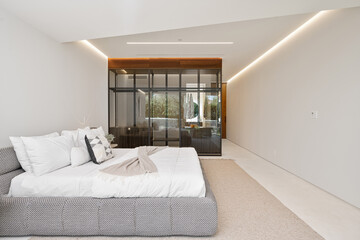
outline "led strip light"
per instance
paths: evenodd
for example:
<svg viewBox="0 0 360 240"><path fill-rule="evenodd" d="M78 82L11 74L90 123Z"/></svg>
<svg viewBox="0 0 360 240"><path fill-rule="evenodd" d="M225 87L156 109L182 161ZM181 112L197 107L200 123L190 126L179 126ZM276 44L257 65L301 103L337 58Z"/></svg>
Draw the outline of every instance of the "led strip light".
<svg viewBox="0 0 360 240"><path fill-rule="evenodd" d="M89 47L102 56L107 59L109 58L101 51L92 44L87 40L81 40L83 41L79 41L81 42Z"/></svg>
<svg viewBox="0 0 360 240"><path fill-rule="evenodd" d="M248 69L255 65L257 63L282 45L286 42L293 37L302 30L321 17L327 11L320 11L315 15L287 36L271 48L264 53L259 57L252 62L236 74L227 81L227 83L229 83L240 76L240 75Z"/></svg>
<svg viewBox="0 0 360 240"><path fill-rule="evenodd" d="M179 41L175 42L128 42L125 44L132 45L230 45L235 43L233 42L186 42Z"/></svg>

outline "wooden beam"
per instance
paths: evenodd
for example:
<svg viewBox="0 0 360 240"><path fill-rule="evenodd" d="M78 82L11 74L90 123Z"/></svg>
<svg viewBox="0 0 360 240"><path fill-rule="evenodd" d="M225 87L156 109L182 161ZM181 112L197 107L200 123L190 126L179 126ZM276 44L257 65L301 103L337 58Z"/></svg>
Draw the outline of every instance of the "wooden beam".
<svg viewBox="0 0 360 240"><path fill-rule="evenodd" d="M226 99L227 89L227 85L226 83L222 83L222 113L221 111L222 117L222 138L226 138Z"/></svg>
<svg viewBox="0 0 360 240"><path fill-rule="evenodd" d="M222 69L222 58L108 58L108 68L111 69Z"/></svg>

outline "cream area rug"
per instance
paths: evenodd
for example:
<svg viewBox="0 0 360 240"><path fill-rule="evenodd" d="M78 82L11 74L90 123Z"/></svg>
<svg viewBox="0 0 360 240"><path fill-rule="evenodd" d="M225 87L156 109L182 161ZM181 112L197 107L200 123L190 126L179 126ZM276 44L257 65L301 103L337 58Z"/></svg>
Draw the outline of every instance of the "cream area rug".
<svg viewBox="0 0 360 240"><path fill-rule="evenodd" d="M219 220L217 234L211 237L202 237L198 239L253 240L315 240L324 238L319 235L287 208L277 199L253 179L232 160L216 159L201 160L204 171L210 183L218 204L218 210ZM59 239L63 240L86 239L100 240L129 239L135 240L142 239L169 239L176 240L195 239L195 237L184 237L176 236L172 237L151 238L147 237L81 237L77 238L73 237L33 237L30 239L52 240Z"/></svg>

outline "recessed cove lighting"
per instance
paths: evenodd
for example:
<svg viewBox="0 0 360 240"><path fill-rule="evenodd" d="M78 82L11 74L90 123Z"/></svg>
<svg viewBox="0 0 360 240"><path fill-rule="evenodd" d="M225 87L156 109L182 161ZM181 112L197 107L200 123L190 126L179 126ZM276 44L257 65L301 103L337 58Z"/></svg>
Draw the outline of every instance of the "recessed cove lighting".
<svg viewBox="0 0 360 240"><path fill-rule="evenodd" d="M86 40L81 40L83 41L79 41L81 42L89 47L99 54L107 59L109 58L102 52L92 44L88 41Z"/></svg>
<svg viewBox="0 0 360 240"><path fill-rule="evenodd" d="M257 63L278 48L297 34L302 30L318 19L328 11L321 11L308 20L306 22L296 29L283 39L268 50L252 62L236 74L227 81L227 83L229 83L233 80L237 78L244 72L248 69L255 65Z"/></svg>
<svg viewBox="0 0 360 240"><path fill-rule="evenodd" d="M189 42L179 41L175 41L173 42L128 42L125 44L132 45L230 45L235 43L233 42Z"/></svg>

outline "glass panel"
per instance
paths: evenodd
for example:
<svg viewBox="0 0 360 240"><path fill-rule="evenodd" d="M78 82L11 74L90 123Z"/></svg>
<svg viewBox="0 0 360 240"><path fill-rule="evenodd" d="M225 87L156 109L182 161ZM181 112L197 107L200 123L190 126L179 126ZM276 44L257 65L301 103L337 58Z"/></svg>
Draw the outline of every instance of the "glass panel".
<svg viewBox="0 0 360 240"><path fill-rule="evenodd" d="M115 78L116 76L114 72L110 71L109 72L109 88L114 88L115 86Z"/></svg>
<svg viewBox="0 0 360 240"><path fill-rule="evenodd" d="M113 134L115 137L113 143L118 144L118 147L130 147L131 145L127 139L127 138L132 131L130 130L133 126L134 122L133 113L134 104L133 99L133 93L121 92L116 92L114 98L115 112L115 116L113 116L115 122L115 126L111 126L109 129L109 133Z"/></svg>
<svg viewBox="0 0 360 240"><path fill-rule="evenodd" d="M148 88L148 74L136 74L136 88Z"/></svg>
<svg viewBox="0 0 360 240"><path fill-rule="evenodd" d="M164 140L166 137L165 123L166 111L166 97L164 92L156 92L152 94L151 99L151 123L153 135L153 145L157 146L161 146L165 145L165 141Z"/></svg>
<svg viewBox="0 0 360 240"><path fill-rule="evenodd" d="M136 127L133 128L133 133L134 135L132 136L133 140L134 141L136 146L141 146L150 145L149 140L149 132L148 111L148 92L142 91L143 90L138 90L135 96L136 98L135 103L136 101L135 111L136 123Z"/></svg>
<svg viewBox="0 0 360 240"><path fill-rule="evenodd" d="M168 73L168 87L171 88L179 88L179 73Z"/></svg>
<svg viewBox="0 0 360 240"><path fill-rule="evenodd" d="M143 91L141 93L140 91L135 94L135 99L133 92L117 92L115 95L114 102L116 113L114 117L115 121L115 126L109 126L109 132L115 136L113 143L117 144L117 147L126 148L132 148L149 144L149 132L146 115L146 111L148 103L147 93Z"/></svg>
<svg viewBox="0 0 360 240"><path fill-rule="evenodd" d="M199 114L198 93L196 92L183 92L182 95L182 126L185 127L198 127L199 123Z"/></svg>
<svg viewBox="0 0 360 240"><path fill-rule="evenodd" d="M133 93L123 92L117 92L116 95L116 114L115 118L116 120L115 124L116 126L125 127L129 127L134 125L134 110Z"/></svg>
<svg viewBox="0 0 360 240"><path fill-rule="evenodd" d="M136 113L135 115L136 119L136 126L139 127L148 127L148 119L147 115L148 101L148 92L145 92L141 90L138 90L136 94L136 109L135 107Z"/></svg>
<svg viewBox="0 0 360 240"><path fill-rule="evenodd" d="M216 71L212 70L201 70L200 73L200 88L217 88L217 69Z"/></svg>
<svg viewBox="0 0 360 240"><path fill-rule="evenodd" d="M221 142L220 134L219 113L220 106L219 101L219 96L217 92L209 93L200 92L199 98L197 99L198 94L193 92L182 93L182 101L183 105L182 110L184 113L182 120L183 121L181 133L181 147L194 147L198 153L220 153L220 140Z"/></svg>
<svg viewBox="0 0 360 240"><path fill-rule="evenodd" d="M133 88L134 81L133 80L133 74L117 74L116 85L119 88Z"/></svg>
<svg viewBox="0 0 360 240"><path fill-rule="evenodd" d="M115 80L116 76L114 72L110 71L109 70L109 92L108 90L109 98L109 127L115 127L115 95L114 91L110 89L115 87Z"/></svg>
<svg viewBox="0 0 360 240"><path fill-rule="evenodd" d="M156 88L165 88L166 86L166 81L165 83L166 77L166 75L164 74L153 74L152 85L151 87Z"/></svg>
<svg viewBox="0 0 360 240"><path fill-rule="evenodd" d="M198 88L198 71L196 70L187 70L182 72L181 80L181 84L182 88Z"/></svg>
<svg viewBox="0 0 360 240"><path fill-rule="evenodd" d="M220 107L219 102L219 97L217 92L207 93L202 92L200 95L201 102L200 107L200 116L203 128L204 127L217 127L217 124Z"/></svg>
<svg viewBox="0 0 360 240"><path fill-rule="evenodd" d="M115 123L115 93L113 90L109 90L109 112L110 110L109 115L109 127L115 127L116 124Z"/></svg>
<svg viewBox="0 0 360 240"><path fill-rule="evenodd" d="M179 141L169 141L168 144L168 146L173 147L180 147L180 145Z"/></svg>
<svg viewBox="0 0 360 240"><path fill-rule="evenodd" d="M168 124L167 122L168 139L167 144L170 146L179 146L179 93L177 92L168 92Z"/></svg>
<svg viewBox="0 0 360 240"><path fill-rule="evenodd" d="M153 145L157 146L170 145L179 145L179 96L178 92L155 92L152 94L151 105L151 113L152 111L151 119L151 123L153 135Z"/></svg>

